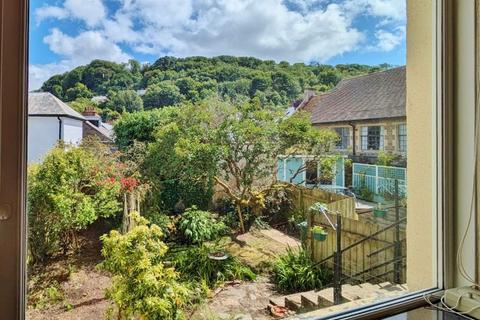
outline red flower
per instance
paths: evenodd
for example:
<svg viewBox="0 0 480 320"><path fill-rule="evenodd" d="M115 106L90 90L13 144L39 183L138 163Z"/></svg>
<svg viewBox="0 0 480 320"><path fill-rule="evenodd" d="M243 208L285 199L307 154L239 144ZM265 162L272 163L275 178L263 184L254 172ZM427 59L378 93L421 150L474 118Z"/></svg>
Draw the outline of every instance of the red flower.
<svg viewBox="0 0 480 320"><path fill-rule="evenodd" d="M132 192L138 185L138 180L132 177L124 177L120 179L121 187L122 185L122 190L125 191Z"/></svg>

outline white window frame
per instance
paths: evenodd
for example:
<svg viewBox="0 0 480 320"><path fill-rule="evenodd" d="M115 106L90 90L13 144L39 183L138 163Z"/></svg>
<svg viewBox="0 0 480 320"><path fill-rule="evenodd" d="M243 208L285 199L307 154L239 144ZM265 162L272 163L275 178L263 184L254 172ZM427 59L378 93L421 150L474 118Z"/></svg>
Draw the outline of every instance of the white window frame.
<svg viewBox="0 0 480 320"><path fill-rule="evenodd" d="M379 151L384 150L384 146L385 132L384 126L379 124L377 125L371 125L361 126L360 129L360 142L361 150L364 151ZM368 132L369 128L373 128L374 127L378 127L380 128L379 141L379 148L377 149L369 149L368 146L368 142L369 136Z"/></svg>

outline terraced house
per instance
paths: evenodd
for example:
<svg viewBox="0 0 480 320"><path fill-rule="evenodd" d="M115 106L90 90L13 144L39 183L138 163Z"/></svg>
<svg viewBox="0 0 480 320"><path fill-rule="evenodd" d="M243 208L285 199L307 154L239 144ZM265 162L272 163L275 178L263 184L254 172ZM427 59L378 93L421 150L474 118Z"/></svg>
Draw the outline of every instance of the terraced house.
<svg viewBox="0 0 480 320"><path fill-rule="evenodd" d="M327 93L317 94L311 91L307 91L302 102L297 106L296 110L304 110L311 113L311 120L313 125L319 128L329 128L336 131L340 138L336 146L339 151L349 155L356 162L362 162L371 163L375 162L380 151L396 155L399 163L406 165L407 136L406 123L406 101L405 97L406 79L406 70L405 66L360 76L341 80L336 87Z"/></svg>

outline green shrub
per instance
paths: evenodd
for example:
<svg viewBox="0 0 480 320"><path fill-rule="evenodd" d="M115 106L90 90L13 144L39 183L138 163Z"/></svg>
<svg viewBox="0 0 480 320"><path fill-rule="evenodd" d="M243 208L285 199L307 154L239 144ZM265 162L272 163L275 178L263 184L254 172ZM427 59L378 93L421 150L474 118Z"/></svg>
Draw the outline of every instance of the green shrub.
<svg viewBox="0 0 480 320"><path fill-rule="evenodd" d="M65 250L75 243L75 235L77 231L84 229L100 217L109 217L118 213L120 209L120 203L118 198L122 185L106 169L108 163L92 152L84 148L74 148L62 146L58 146L48 153L41 164L30 166L28 173L28 207L29 229L29 250L33 263L44 260L58 253L61 249Z"/></svg>
<svg viewBox="0 0 480 320"><path fill-rule="evenodd" d="M102 254L105 260L99 266L113 275L112 285L107 291L107 297L115 303L119 311L118 319L138 317L142 319L181 319L181 308L184 304L189 291L178 281L178 274L173 268L165 266L162 261L168 248L161 240L163 236L159 227L155 225L148 226L148 220L140 217L136 212L131 215L136 225L131 231L123 235L116 231L112 231L107 235L100 237L103 243Z"/></svg>
<svg viewBox="0 0 480 320"><path fill-rule="evenodd" d="M225 223L217 221L211 212L199 210L194 206L184 212L179 222L178 228L184 238L188 243L197 244L216 239L226 231Z"/></svg>
<svg viewBox="0 0 480 320"><path fill-rule="evenodd" d="M254 280L256 277L255 273L249 268L243 265L233 257L229 256L226 260L213 260L209 258L209 253L216 251L215 247L203 245L202 246L186 248L171 255L172 262L176 270L181 274L182 278L189 280L195 279L197 282L204 283L209 287L212 288L226 281L239 280Z"/></svg>
<svg viewBox="0 0 480 320"><path fill-rule="evenodd" d="M163 213L157 213L153 214L149 213L146 217L150 222L151 224L155 224L156 225L160 228L165 239L169 238L169 237L175 230L175 224L174 219L173 217Z"/></svg>
<svg viewBox="0 0 480 320"><path fill-rule="evenodd" d="M287 293L294 292L307 291L321 288L330 282L331 278L331 271L315 264L308 254L303 248L296 250L289 248L286 253L278 258L278 260L274 263L273 274L273 281L279 290Z"/></svg>
<svg viewBox="0 0 480 320"><path fill-rule="evenodd" d="M379 151L377 159L377 165L384 166L391 166L394 160L395 160L395 156L393 154L380 150L382 151Z"/></svg>

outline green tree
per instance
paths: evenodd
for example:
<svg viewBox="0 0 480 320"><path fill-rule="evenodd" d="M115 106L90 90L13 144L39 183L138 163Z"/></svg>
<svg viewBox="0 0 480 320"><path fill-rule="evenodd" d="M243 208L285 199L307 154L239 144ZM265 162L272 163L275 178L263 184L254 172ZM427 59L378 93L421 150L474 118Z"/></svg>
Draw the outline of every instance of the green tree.
<svg viewBox="0 0 480 320"><path fill-rule="evenodd" d="M181 78L177 80L176 79L175 85L179 88L180 92L188 101L192 102L196 102L200 100L200 94L199 92L203 86L202 87L202 83L195 80L190 77L184 77L186 78Z"/></svg>
<svg viewBox="0 0 480 320"><path fill-rule="evenodd" d="M188 296L188 291L178 280L178 275L174 268L165 266L163 261L168 248L162 240L163 236L160 228L156 225L148 225L149 222L137 213L133 213L131 217L136 226L125 234L121 234L115 230L101 237L103 245L102 250L103 261L99 266L113 275L112 285L107 291L107 297L114 302L118 309L118 319L130 319L139 317L141 319L169 319L173 320L182 318L181 310Z"/></svg>
<svg viewBox="0 0 480 320"><path fill-rule="evenodd" d="M301 88L294 76L284 71L277 71L272 76L272 83L273 89L277 91L278 93L283 94L290 100L296 99L301 92Z"/></svg>
<svg viewBox="0 0 480 320"><path fill-rule="evenodd" d="M73 87L78 83L81 83L83 78L83 72L85 68L85 67L81 66L83 67L78 67L65 74L65 75L62 80L62 86L65 91Z"/></svg>
<svg viewBox="0 0 480 320"><path fill-rule="evenodd" d="M319 157L329 153L333 144L337 139L336 134L329 130L319 130L312 128L307 114L299 113L287 118L280 113L261 107L258 103L237 105L216 100L211 100L197 106L185 105L171 124L165 125L158 129L155 142L151 146L150 155L157 165L157 175L189 182L201 182L207 184L212 180L223 189L236 207L240 222L241 231L245 231L243 213L247 208L258 215L263 209L265 204L265 195L276 183L276 172L278 156L285 155L308 154Z"/></svg>
<svg viewBox="0 0 480 320"><path fill-rule="evenodd" d="M143 101L139 95L133 90L121 90L116 92L114 91L109 93L108 100L105 105L109 109L121 112L134 112L143 110Z"/></svg>
<svg viewBox="0 0 480 320"><path fill-rule="evenodd" d="M92 98L93 96L92 92L82 83L76 83L74 87L68 89L65 93L65 99L68 101L72 101L81 98Z"/></svg>
<svg viewBox="0 0 480 320"><path fill-rule="evenodd" d="M109 217L119 213L120 203L118 199L121 184L108 173L115 165L105 158L100 157L98 150L92 151L85 148L71 148L60 145L52 150L40 165L34 165L29 168L28 182L29 248L33 262L41 261L58 253L60 249L64 249L75 243L76 232L85 228L100 217Z"/></svg>
<svg viewBox="0 0 480 320"><path fill-rule="evenodd" d="M270 86L271 88L272 81L270 77L269 77L265 74L257 74L252 80L250 90L250 96L254 96L257 91L266 91Z"/></svg>
<svg viewBox="0 0 480 320"><path fill-rule="evenodd" d="M45 92L49 92L56 96L57 98L62 99L63 97L63 90L62 83L64 76L65 75L54 75L42 84L41 90Z"/></svg>
<svg viewBox="0 0 480 320"><path fill-rule="evenodd" d="M168 123L172 117L174 117L179 112L179 108L169 107L165 107L165 108L133 113L125 113L120 120L115 123L114 128L117 146L121 149L124 150L133 144L134 141L143 142L153 142L155 130L159 127L161 123Z"/></svg>
<svg viewBox="0 0 480 320"><path fill-rule="evenodd" d="M145 109L161 108L167 106L173 106L178 104L182 101L182 96L177 86L170 81L163 81L155 85L148 87L144 96L143 97L144 105Z"/></svg>
<svg viewBox="0 0 480 320"><path fill-rule="evenodd" d="M83 98L78 98L68 103L70 107L71 107L78 112L81 113L88 107L98 107L90 100L92 99L85 98L81 97Z"/></svg>

